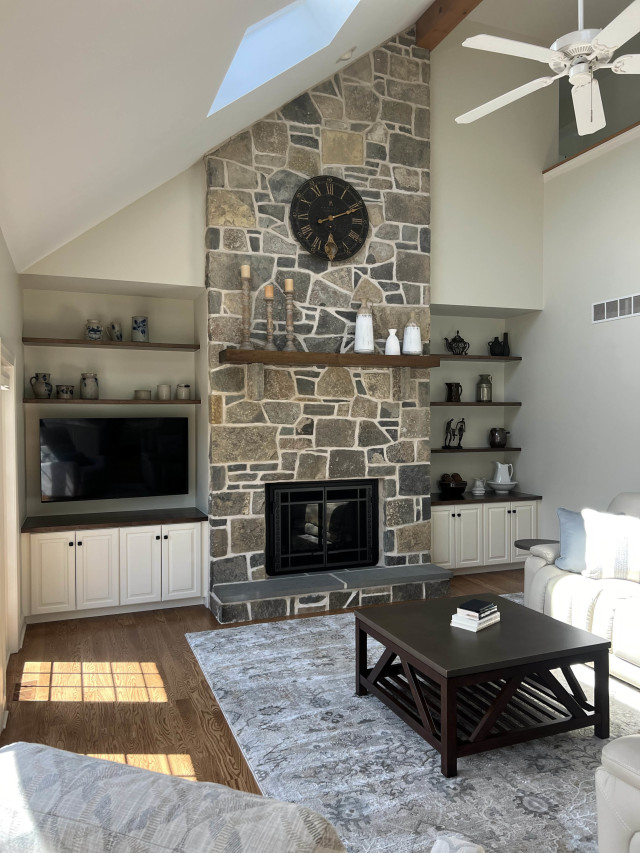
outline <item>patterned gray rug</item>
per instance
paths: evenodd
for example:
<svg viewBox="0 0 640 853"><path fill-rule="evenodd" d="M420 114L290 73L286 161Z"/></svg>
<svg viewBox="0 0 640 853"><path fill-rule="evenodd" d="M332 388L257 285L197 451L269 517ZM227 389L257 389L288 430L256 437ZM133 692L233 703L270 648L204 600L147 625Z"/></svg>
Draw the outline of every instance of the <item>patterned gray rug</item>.
<svg viewBox="0 0 640 853"><path fill-rule="evenodd" d="M460 759L457 778L445 779L439 769L439 754L374 697L357 698L354 693L354 615L347 614L255 625L187 635L189 643L264 794L309 806L326 816L335 825L350 853L427 853L439 835L458 834L484 846L488 853L593 853L597 852L594 777L603 743L586 729ZM640 693L612 679L611 737L640 730ZM593 673L583 666L575 670L587 690ZM372 649L371 663L380 649Z"/></svg>

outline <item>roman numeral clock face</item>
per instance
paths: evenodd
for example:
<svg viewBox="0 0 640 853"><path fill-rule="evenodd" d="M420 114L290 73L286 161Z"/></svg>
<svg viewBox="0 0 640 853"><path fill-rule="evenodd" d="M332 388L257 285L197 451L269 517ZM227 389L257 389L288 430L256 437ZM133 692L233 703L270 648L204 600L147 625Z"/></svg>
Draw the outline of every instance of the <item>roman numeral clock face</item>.
<svg viewBox="0 0 640 853"><path fill-rule="evenodd" d="M309 253L335 261L340 261L352 257L364 244L368 234L369 220L365 204L358 192L348 183L339 178L330 176L317 176L303 183L296 192L291 203L290 218L293 235Z"/></svg>

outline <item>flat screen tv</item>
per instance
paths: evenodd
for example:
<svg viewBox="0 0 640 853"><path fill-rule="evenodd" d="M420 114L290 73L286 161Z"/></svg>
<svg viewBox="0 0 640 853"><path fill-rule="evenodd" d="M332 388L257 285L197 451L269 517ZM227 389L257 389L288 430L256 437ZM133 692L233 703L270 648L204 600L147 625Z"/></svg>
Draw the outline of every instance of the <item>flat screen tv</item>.
<svg viewBox="0 0 640 853"><path fill-rule="evenodd" d="M40 420L41 502L48 502L132 498L188 493L188 419L184 417L165 418L86 418L70 419L48 418Z"/></svg>

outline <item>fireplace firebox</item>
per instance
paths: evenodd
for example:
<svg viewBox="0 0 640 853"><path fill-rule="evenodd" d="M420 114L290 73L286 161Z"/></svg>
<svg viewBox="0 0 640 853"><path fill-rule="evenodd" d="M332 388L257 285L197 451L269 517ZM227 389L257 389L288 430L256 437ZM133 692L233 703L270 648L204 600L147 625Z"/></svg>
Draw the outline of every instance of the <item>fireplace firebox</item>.
<svg viewBox="0 0 640 853"><path fill-rule="evenodd" d="M378 563L378 481L370 479L348 481L276 483L266 485L266 573L273 575L373 566Z"/></svg>

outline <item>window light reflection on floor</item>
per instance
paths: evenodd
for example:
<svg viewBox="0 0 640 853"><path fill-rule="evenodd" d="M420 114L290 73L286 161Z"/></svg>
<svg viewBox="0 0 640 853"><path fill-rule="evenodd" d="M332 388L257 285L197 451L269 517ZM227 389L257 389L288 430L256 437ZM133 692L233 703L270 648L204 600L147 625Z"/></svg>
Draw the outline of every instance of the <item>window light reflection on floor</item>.
<svg viewBox="0 0 640 853"><path fill-rule="evenodd" d="M121 662L37 661L27 661L24 665L21 680L17 683L14 697L14 701L91 702L133 702L140 703L167 702L167 696L162 678L155 663L128 661Z"/></svg>
<svg viewBox="0 0 640 853"><path fill-rule="evenodd" d="M130 765L192 781L198 781L190 754L133 754L111 753L90 753L89 757L97 758Z"/></svg>

